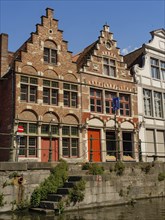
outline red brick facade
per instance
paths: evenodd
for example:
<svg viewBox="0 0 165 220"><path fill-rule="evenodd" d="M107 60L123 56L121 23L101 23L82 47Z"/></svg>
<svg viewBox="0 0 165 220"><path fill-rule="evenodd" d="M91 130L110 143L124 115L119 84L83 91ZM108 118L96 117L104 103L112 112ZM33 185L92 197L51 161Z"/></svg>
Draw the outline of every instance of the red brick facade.
<svg viewBox="0 0 165 220"><path fill-rule="evenodd" d="M138 121L137 116L137 95L136 86L130 74L125 65L111 33L107 24L103 29L97 41L88 47L81 53L74 58L67 48L67 42L63 40L62 31L58 29L58 21L53 18L53 9L46 9L46 16L41 16L41 24L37 24L36 30L17 52L13 54L9 53L5 55L6 59L6 64L2 58L4 53L1 45L1 62L0 101L1 105L0 109L1 115L0 126L1 160L18 160L20 161L25 159L45 162L65 158L69 161L85 161L92 160L97 161L97 157L96 153L99 153L99 161L114 160L119 159L119 153L122 160L138 160L137 149L138 134L137 125ZM117 97L129 99L129 102L123 104L123 110L118 110L116 117L116 131L115 140L107 140L109 134L112 138L115 132L114 113L109 112L111 102L108 96L112 93ZM98 145L99 152L95 152L94 146L91 152L91 144L89 134L95 134L91 132L95 132L96 138L93 135L93 146ZM17 131L18 125L24 126L24 131L20 138ZM10 154L5 154L3 148L10 149ZM115 145L115 149L111 149L111 145ZM97 134L99 134L99 142L97 139ZM125 116L123 112L127 112ZM92 159L90 155L92 151Z"/></svg>

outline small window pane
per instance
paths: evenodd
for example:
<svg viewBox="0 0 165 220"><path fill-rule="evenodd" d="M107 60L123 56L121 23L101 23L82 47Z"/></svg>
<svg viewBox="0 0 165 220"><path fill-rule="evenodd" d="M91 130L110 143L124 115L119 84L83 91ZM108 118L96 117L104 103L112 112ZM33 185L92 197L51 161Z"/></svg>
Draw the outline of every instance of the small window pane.
<svg viewBox="0 0 165 220"><path fill-rule="evenodd" d="M22 76L21 77L21 82L28 83L28 77Z"/></svg>

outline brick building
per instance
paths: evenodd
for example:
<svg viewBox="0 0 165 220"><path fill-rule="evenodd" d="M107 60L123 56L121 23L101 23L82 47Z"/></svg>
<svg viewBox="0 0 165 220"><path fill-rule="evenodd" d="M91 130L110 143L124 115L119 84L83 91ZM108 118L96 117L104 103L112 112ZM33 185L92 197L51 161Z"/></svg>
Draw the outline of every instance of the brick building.
<svg viewBox="0 0 165 220"><path fill-rule="evenodd" d="M14 53L8 52L8 35L1 33L0 44L0 60L1 64L0 93L0 149L0 160L20 161L23 160L40 161L44 162L51 161L57 161L61 158L65 158L69 161L112 161L117 159L126 160L138 160L138 127L137 104L137 94L136 85L126 66L113 38L113 34L109 32L109 26L105 25L97 41L96 41L79 54L73 57L71 52L67 48L67 42L63 40L62 31L58 29L58 20L53 18L53 9L46 8L46 16L41 16L41 24L36 24L36 32L32 33L29 39ZM112 103L114 97L120 97L120 110L113 111ZM21 125L24 129L23 133L18 132Z"/></svg>
<svg viewBox="0 0 165 220"><path fill-rule="evenodd" d="M140 125L139 137L141 141L143 160L147 162L154 159L153 155L159 160L165 161L165 29L159 29L151 32L152 37L150 41L142 45L141 47L125 56L124 59L132 73L133 74L138 87L138 109L139 121Z"/></svg>

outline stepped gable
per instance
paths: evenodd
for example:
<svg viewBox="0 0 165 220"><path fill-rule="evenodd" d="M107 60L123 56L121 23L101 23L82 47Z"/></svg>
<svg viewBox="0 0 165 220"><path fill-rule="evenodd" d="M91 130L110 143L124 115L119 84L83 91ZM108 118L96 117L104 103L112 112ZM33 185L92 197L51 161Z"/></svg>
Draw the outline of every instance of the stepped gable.
<svg viewBox="0 0 165 220"><path fill-rule="evenodd" d="M41 16L41 22L40 24L36 24L36 31L31 33L31 35L27 41L15 52L14 56L16 71L24 73L24 72L23 68L29 66L35 68L36 72L43 73L47 70L45 69L50 69L54 71L60 75L64 75L68 73L68 71L73 74L77 73L76 72L76 65L72 60L72 52L68 51L68 42L64 40L63 39L63 31L58 29L58 20L54 19L53 16L53 9L47 8L46 11L46 16ZM44 58L43 53L44 55L44 48L50 48L57 51L57 62L55 65L51 65L51 67L47 66L50 64L46 65L45 66ZM28 72L27 70L25 73L30 72L30 68Z"/></svg>
<svg viewBox="0 0 165 220"><path fill-rule="evenodd" d="M80 53L74 56L73 60L77 63L79 71L85 72L89 72L95 74L99 74L99 76L103 75L103 62L104 62L103 58L109 58L115 62L117 70L117 74L116 77L122 79L126 79L132 81L132 78L128 69L127 68L127 64L123 62L123 57L120 53L120 49L117 46L117 41L113 39L113 35L114 34L109 31L109 27L108 25L104 25L102 30L100 32L100 36L97 38L99 39L87 47Z"/></svg>

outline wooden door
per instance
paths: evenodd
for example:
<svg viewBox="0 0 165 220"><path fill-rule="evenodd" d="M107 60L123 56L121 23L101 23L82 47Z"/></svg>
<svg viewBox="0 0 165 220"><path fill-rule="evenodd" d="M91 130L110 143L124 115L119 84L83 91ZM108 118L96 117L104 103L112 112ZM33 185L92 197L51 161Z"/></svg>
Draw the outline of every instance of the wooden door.
<svg viewBox="0 0 165 220"><path fill-rule="evenodd" d="M101 160L101 143L100 134L100 130L93 129L89 129L88 132L88 158L90 161L91 153L90 155L91 151L90 152L91 148L91 143L90 139L92 136L92 161L95 162L100 162Z"/></svg>
<svg viewBox="0 0 165 220"><path fill-rule="evenodd" d="M41 154L41 161L44 162L48 162L49 158L49 154L50 140L49 138L42 138L42 140L41 147L42 145ZM59 157L58 139L54 139L53 137L52 142L52 161L58 161Z"/></svg>

